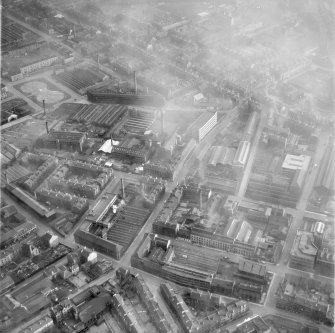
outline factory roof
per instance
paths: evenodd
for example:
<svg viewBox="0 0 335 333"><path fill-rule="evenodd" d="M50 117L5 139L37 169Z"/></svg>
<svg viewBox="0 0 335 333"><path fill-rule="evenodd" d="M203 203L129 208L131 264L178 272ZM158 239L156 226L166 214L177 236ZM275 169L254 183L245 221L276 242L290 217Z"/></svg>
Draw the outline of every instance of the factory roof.
<svg viewBox="0 0 335 333"><path fill-rule="evenodd" d="M316 187L323 187L327 189L328 190L334 190L335 186L334 178L335 160L335 148L334 144L332 144L327 146L323 159L320 165L317 178L315 184Z"/></svg>
<svg viewBox="0 0 335 333"><path fill-rule="evenodd" d="M297 234L294 241L291 251L291 255L297 256L302 258L306 258L306 259L315 257L317 253L317 247L313 244L314 239L313 234L309 232L303 231L297 231Z"/></svg>
<svg viewBox="0 0 335 333"><path fill-rule="evenodd" d="M100 220L112 204L116 201L117 197L115 194L107 193L105 193L105 194L95 205L91 210L87 219L91 220L96 222Z"/></svg>
<svg viewBox="0 0 335 333"><path fill-rule="evenodd" d="M237 332L240 333L251 333L249 332L258 333L263 333L270 332L271 328L261 317L257 316L256 316L238 325L237 326Z"/></svg>
<svg viewBox="0 0 335 333"><path fill-rule="evenodd" d="M230 148L221 146L215 146L210 148L210 157L208 163L210 165L215 166L219 164L222 165L227 165L225 164L231 165L233 164L235 153L236 155L236 151L234 148Z"/></svg>
<svg viewBox="0 0 335 333"><path fill-rule="evenodd" d="M49 217L55 214L55 210L50 210L45 207L32 197L17 187L10 189L11 193L26 204L32 209L40 215L45 217Z"/></svg>
<svg viewBox="0 0 335 333"><path fill-rule="evenodd" d="M27 333L40 332L45 331L42 329L54 325L53 322L52 318L48 315L45 316L37 320L30 325L26 328L21 331L23 333Z"/></svg>
<svg viewBox="0 0 335 333"><path fill-rule="evenodd" d="M266 275L267 271L266 266L263 264L259 264L259 263L247 260L241 259L239 262L239 271L251 274L256 275L263 277Z"/></svg>
<svg viewBox="0 0 335 333"><path fill-rule="evenodd" d="M243 166L246 164L250 148L250 142L248 141L240 141L239 145L234 158L234 165L238 165Z"/></svg>
<svg viewBox="0 0 335 333"><path fill-rule="evenodd" d="M80 132L76 132L58 131L50 131L48 136L47 137L47 138L57 140L64 141L68 141L77 142L83 139L86 135L85 133Z"/></svg>
<svg viewBox="0 0 335 333"><path fill-rule="evenodd" d="M293 170L307 170L311 159L311 157L307 155L297 155L287 154L284 161L282 165L283 168Z"/></svg>

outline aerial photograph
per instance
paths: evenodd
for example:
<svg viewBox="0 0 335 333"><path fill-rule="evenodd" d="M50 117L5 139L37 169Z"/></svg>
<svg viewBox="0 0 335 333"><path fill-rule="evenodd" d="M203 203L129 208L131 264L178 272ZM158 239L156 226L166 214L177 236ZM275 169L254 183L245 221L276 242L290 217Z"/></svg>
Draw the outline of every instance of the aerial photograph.
<svg viewBox="0 0 335 333"><path fill-rule="evenodd" d="M334 333L335 232L335 0L1 0L1 100L0 333Z"/></svg>

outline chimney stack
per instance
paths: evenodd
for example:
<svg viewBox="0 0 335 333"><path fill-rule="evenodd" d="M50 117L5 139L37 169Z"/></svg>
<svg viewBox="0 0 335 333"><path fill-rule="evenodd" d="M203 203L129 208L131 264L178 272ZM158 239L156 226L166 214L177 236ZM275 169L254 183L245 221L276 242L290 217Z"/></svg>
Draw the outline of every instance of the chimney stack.
<svg viewBox="0 0 335 333"><path fill-rule="evenodd" d="M122 199L125 199L125 192L123 178L121 178L121 187L122 195Z"/></svg>
<svg viewBox="0 0 335 333"><path fill-rule="evenodd" d="M199 202L200 210L202 210L202 191L200 188L199 195Z"/></svg>
<svg viewBox="0 0 335 333"><path fill-rule="evenodd" d="M49 133L48 122L46 121L45 125L46 123L46 131L48 135Z"/></svg>
<svg viewBox="0 0 335 333"><path fill-rule="evenodd" d="M134 71L134 86L135 94L137 94L137 84L136 71Z"/></svg>
<svg viewBox="0 0 335 333"><path fill-rule="evenodd" d="M43 103L44 115L45 117L46 115L45 102L44 98L42 102Z"/></svg>

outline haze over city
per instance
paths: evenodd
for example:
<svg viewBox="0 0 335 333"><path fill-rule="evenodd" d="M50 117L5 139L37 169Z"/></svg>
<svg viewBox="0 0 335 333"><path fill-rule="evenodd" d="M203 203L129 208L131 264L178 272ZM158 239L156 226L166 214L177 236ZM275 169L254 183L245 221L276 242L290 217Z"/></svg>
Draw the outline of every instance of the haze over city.
<svg viewBox="0 0 335 333"><path fill-rule="evenodd" d="M334 216L335 212L334 81L334 3L330 0L178 0L163 1L149 0L3 0L1 8L1 167L0 250L0 332L7 332L200 333L334 332Z"/></svg>

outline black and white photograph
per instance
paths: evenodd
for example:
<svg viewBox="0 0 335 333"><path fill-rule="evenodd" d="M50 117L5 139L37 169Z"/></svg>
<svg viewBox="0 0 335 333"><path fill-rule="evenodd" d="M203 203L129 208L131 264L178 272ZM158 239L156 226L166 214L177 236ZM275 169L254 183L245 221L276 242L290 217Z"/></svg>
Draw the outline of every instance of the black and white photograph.
<svg viewBox="0 0 335 333"><path fill-rule="evenodd" d="M0 137L1 168L0 247L0 333L334 333L335 232L335 0L1 0L1 114Z"/></svg>

